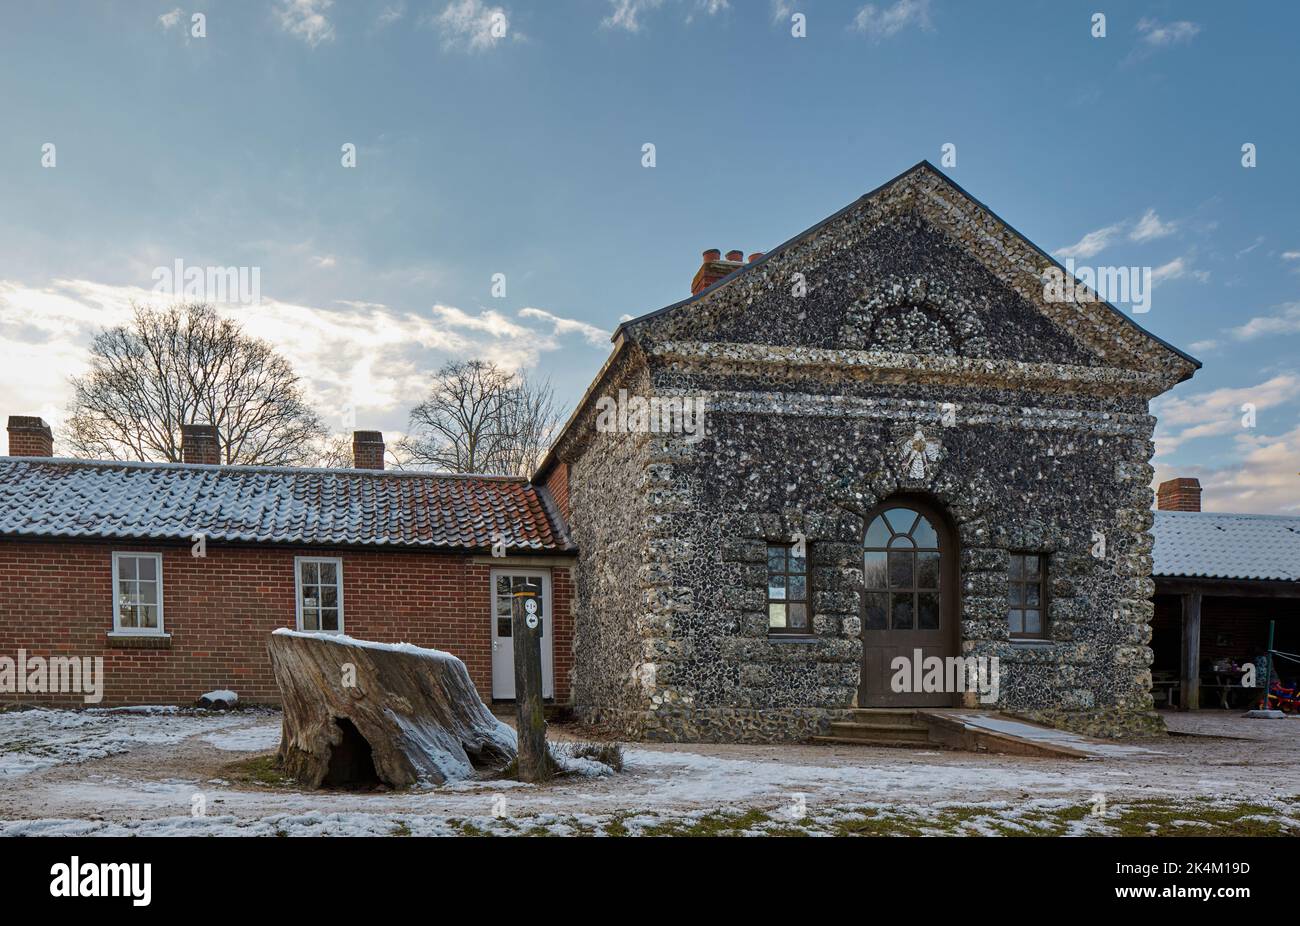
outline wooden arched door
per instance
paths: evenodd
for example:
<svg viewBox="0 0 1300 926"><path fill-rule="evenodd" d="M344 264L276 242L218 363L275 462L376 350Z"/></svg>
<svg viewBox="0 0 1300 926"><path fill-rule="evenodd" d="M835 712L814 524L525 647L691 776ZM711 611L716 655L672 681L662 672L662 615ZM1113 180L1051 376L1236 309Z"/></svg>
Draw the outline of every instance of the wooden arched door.
<svg viewBox="0 0 1300 926"><path fill-rule="evenodd" d="M943 512L921 499L900 496L879 506L867 516L863 543L862 636L863 652L858 705L865 707L944 707L959 704L958 692L894 691L890 683L896 673L891 664L898 655L914 661L918 649L923 660L932 656L944 658L958 654L959 620L957 585L957 548L955 534Z"/></svg>

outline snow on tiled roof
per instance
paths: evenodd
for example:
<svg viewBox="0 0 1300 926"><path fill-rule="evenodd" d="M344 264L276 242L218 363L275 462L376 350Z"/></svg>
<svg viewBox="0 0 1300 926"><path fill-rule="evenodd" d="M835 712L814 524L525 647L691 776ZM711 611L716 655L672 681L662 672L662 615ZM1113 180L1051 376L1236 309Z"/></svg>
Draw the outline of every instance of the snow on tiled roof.
<svg viewBox="0 0 1300 926"><path fill-rule="evenodd" d="M500 534L511 551L549 551L570 549L561 526L551 517L539 491L521 478L361 470L116 462L0 457L0 535L100 538L188 539L197 532L212 540L319 545L412 546L449 549L487 549Z"/></svg>
<svg viewBox="0 0 1300 926"><path fill-rule="evenodd" d="M1152 530L1154 537L1154 575L1196 577L1300 581L1300 517L1206 512L1157 511Z"/></svg>

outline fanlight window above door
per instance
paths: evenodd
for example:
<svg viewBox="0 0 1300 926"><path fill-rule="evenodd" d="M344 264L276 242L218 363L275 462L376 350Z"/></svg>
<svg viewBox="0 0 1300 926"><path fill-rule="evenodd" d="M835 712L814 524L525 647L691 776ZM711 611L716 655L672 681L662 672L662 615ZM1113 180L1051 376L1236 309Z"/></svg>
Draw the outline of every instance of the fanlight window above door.
<svg viewBox="0 0 1300 926"><path fill-rule="evenodd" d="M869 525L864 538L864 604L863 627L868 630L940 630L940 602L941 551L939 535L929 520L919 511L900 505L883 510Z"/></svg>

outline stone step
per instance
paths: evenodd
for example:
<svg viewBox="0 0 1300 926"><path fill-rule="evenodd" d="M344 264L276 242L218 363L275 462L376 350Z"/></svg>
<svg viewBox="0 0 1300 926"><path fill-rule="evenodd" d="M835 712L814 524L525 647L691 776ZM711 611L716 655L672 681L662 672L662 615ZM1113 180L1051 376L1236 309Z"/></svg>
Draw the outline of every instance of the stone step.
<svg viewBox="0 0 1300 926"><path fill-rule="evenodd" d="M811 741L818 744L837 745L870 746L897 748L920 748L931 744L917 741L894 739L877 739L861 737L827 736L813 736Z"/></svg>
<svg viewBox="0 0 1300 926"><path fill-rule="evenodd" d="M854 709L851 713L851 722L862 723L908 729L926 729L928 725L923 717L913 710L867 709Z"/></svg>
<svg viewBox="0 0 1300 926"><path fill-rule="evenodd" d="M830 735L842 739L864 739L893 741L903 743L927 743L929 739L929 732L927 727L902 726L891 723L834 722L830 726Z"/></svg>

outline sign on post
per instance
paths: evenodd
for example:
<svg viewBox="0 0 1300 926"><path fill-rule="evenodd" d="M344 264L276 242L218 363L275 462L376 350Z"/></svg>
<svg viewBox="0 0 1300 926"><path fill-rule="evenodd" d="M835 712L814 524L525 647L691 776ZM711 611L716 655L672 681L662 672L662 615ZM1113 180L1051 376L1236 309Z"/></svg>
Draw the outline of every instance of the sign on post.
<svg viewBox="0 0 1300 926"><path fill-rule="evenodd" d="M512 617L518 744L518 766L520 779L527 782L543 781L551 777L552 769L547 745L542 684L541 642L545 617L540 588L519 588L512 593Z"/></svg>

